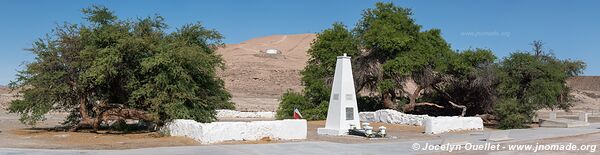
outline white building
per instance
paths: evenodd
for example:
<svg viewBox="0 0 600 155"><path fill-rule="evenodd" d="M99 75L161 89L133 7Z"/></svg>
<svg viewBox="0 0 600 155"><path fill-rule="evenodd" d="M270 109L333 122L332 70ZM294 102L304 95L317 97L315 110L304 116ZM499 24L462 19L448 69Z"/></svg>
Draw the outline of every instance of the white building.
<svg viewBox="0 0 600 155"><path fill-rule="evenodd" d="M276 49L268 49L264 52L267 54L280 54L280 51Z"/></svg>

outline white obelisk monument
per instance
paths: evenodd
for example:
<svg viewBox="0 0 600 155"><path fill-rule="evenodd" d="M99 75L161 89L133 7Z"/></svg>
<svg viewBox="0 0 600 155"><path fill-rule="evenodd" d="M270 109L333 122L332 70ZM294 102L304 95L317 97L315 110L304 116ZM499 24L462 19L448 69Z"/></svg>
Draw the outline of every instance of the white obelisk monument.
<svg viewBox="0 0 600 155"><path fill-rule="evenodd" d="M360 126L357 105L355 90L350 59L352 59L345 54L342 56L338 56L337 59L333 83L329 104L325 128L318 128L318 134L323 135L344 135L348 134L348 129L354 126L360 130Z"/></svg>

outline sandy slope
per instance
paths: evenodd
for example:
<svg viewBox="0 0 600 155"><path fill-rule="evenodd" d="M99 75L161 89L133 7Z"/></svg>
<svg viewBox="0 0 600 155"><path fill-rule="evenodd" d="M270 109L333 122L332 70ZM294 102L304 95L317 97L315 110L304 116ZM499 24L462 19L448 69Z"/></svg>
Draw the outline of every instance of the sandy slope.
<svg viewBox="0 0 600 155"><path fill-rule="evenodd" d="M308 58L306 51L310 48L310 43L316 38L315 34L297 34L293 35L276 35L251 39L238 44L228 44L225 48L218 49L218 53L221 54L226 62L226 69L218 74L225 82L225 86L233 95L233 102L236 102L238 110L263 111L274 111L278 102L277 100L286 90L291 89L297 91L301 90L299 71L303 69ZM269 49L277 49L282 53L275 55L269 55L263 52Z"/></svg>
<svg viewBox="0 0 600 155"><path fill-rule="evenodd" d="M573 110L577 111L600 112L600 76L579 76L568 79L567 84L574 90L569 94L573 95L575 100Z"/></svg>
<svg viewBox="0 0 600 155"><path fill-rule="evenodd" d="M4 86L0 86L0 111L5 109L6 108L7 108L9 102L17 98L13 92L8 88Z"/></svg>

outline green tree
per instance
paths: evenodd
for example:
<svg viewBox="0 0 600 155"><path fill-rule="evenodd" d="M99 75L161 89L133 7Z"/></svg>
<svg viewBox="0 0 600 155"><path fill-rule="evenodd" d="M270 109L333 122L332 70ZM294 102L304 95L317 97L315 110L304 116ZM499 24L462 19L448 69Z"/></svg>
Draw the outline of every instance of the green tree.
<svg viewBox="0 0 600 155"><path fill-rule="evenodd" d="M422 31L420 25L416 24L409 9L395 6L391 3L377 3L375 8L366 10L354 31L362 51L357 61L357 68L362 68L356 73L359 91L365 88L373 92L378 92L385 108L396 109L397 99L405 100L401 94L407 94L408 104L403 104L402 109L406 112L414 112L415 107L424 106L433 107L435 111L447 111L445 115L472 115L490 112L495 102L495 91L494 86L498 83L493 72L495 56L490 50L478 49L460 52L452 51L449 45L441 35L441 30L433 29ZM418 85L413 92L405 92L405 83L413 81ZM434 114L429 110L426 114Z"/></svg>
<svg viewBox="0 0 600 155"><path fill-rule="evenodd" d="M471 116L479 114L488 114L492 113L494 107L497 102L497 93L496 88L498 84L498 79L495 71L496 67L495 62L496 58L491 50L485 49L476 49L472 50L470 49L458 53L458 58L450 67L451 69L445 74L448 74L446 85L444 90L448 93L448 96L452 96L456 103L459 103L467 108L464 114Z"/></svg>
<svg viewBox="0 0 600 155"><path fill-rule="evenodd" d="M404 105L402 109L406 112L412 112L416 106L431 106L436 108L440 111L439 115L458 115L465 116L469 108L475 108L469 111L469 115L481 114L490 111L495 99L494 98L495 92L493 90L495 76L490 72L492 68L495 57L491 51L482 49L468 50L461 52L455 52L451 50L449 44L441 37L440 30L434 29L418 33L416 40L409 51L401 54L392 60L388 61L383 65L384 75L392 79L395 84L391 90L395 92L403 87L401 84L408 80L413 80L417 85L416 89L412 92L407 92L409 100L408 104ZM427 96L419 102L418 99L421 94ZM454 111L460 111L456 114ZM423 90L431 90L426 92Z"/></svg>
<svg viewBox="0 0 600 155"><path fill-rule="evenodd" d="M449 44L441 37L441 31L437 29L421 31L421 26L413 22L411 10L395 6L391 3L376 3L376 8L364 10L362 18L353 31L354 35L338 24L334 24L334 28L323 31L309 50L311 57L307 66L303 72L304 96L315 107L321 104L327 104L335 60L335 56L347 53L354 55L357 92L364 90L378 96L379 99L374 99L375 95L359 98L370 103L382 102L383 107L393 109L397 107L396 103L408 100L408 104L403 105L403 111L412 112L416 106L430 106L447 111L460 111L459 115L465 115L470 107L487 110L469 110L470 114L474 115L483 112L489 112L494 102L485 101L495 101L493 88L494 84L494 74L488 75L492 68L495 58L491 51L479 49L466 51L461 53L452 51ZM412 92L405 92L404 85L408 81L413 81L417 83L417 89ZM428 96L417 101L421 94ZM402 94L408 94L407 99L403 98ZM378 107L377 105L367 106L362 107ZM463 97L459 95L469 95L469 97Z"/></svg>
<svg viewBox="0 0 600 155"><path fill-rule="evenodd" d="M534 45L533 53L519 52L513 53L508 57L502 60L499 65L498 71L500 82L497 88L501 102L497 105L496 114L500 117L499 128L520 128L525 126L523 124L530 122L536 110L544 108L555 109L564 109L568 110L572 105L570 101L571 97L568 95L570 90L566 83L567 78L575 76L581 73L585 67L584 63L580 61L564 60L558 59L550 54L542 52L541 42L537 41Z"/></svg>
<svg viewBox="0 0 600 155"><path fill-rule="evenodd" d="M232 108L232 103L228 101L231 95L223 88L223 81L216 77L215 70L223 67L221 56L215 54L215 49L223 45L221 36L216 30L209 30L198 24L189 24L169 34L163 30L167 27L160 16L150 17L133 20L119 20L112 11L100 6L94 6L82 10L90 24L85 25L67 24L57 27L49 37L35 41L30 51L37 56L34 61L28 64L25 69L19 72L17 80L10 83L12 88L21 88L22 99L13 101L8 111L21 114L21 122L32 125L44 118L45 114L51 111L62 111L71 112L65 124L72 126L73 131L83 127L98 128L101 123L110 120L120 120L128 118L159 122L177 118L192 119L202 122L209 122L215 119L215 108Z"/></svg>
<svg viewBox="0 0 600 155"><path fill-rule="evenodd" d="M304 87L303 93L295 93L289 92L283 95L279 108L277 112L279 118L291 118L292 114L293 108L297 108L301 110L304 116L305 116L309 119L324 119L327 113L327 110L336 62L336 57L344 54L345 53L351 56L356 56L359 52L353 35L342 23L334 23L331 28L324 30L318 34L308 51L310 57L306 67L301 71L302 79L302 83Z"/></svg>
<svg viewBox="0 0 600 155"><path fill-rule="evenodd" d="M382 99L384 107L394 109L395 100L397 96L396 89L401 83L397 83L394 78L389 76L383 70L382 65L391 60L410 51L417 39L421 26L416 24L411 17L412 13L410 9L398 7L391 3L385 3L377 2L375 8L365 10L362 15L361 19L354 30L360 47L363 51L356 62L356 68L361 68L354 73L357 81L357 89L361 90L365 89L379 93Z"/></svg>

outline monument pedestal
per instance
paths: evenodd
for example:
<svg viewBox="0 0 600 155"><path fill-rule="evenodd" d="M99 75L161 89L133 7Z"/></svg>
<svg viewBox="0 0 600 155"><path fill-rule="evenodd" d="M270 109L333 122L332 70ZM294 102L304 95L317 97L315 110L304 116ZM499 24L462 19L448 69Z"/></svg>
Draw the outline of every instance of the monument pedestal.
<svg viewBox="0 0 600 155"><path fill-rule="evenodd" d="M347 135L352 126L358 129L361 129L359 118L354 84L350 59L345 53L343 56L338 56L337 58L335 71L331 94L329 104L325 128L318 128L316 132L320 135Z"/></svg>

